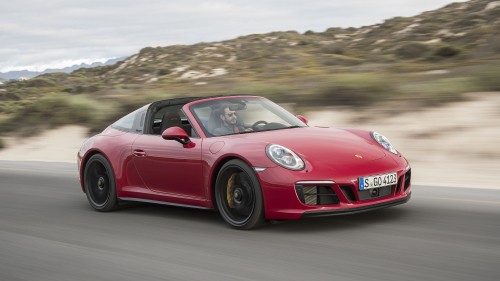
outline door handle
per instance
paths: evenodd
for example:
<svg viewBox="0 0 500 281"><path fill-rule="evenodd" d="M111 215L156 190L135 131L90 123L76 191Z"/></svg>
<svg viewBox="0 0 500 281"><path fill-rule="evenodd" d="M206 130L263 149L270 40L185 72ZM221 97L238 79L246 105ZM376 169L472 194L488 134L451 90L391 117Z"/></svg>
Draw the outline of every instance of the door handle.
<svg viewBox="0 0 500 281"><path fill-rule="evenodd" d="M137 150L139 149L135 150L134 149L133 154L137 157L144 157L146 156L146 152L142 150Z"/></svg>

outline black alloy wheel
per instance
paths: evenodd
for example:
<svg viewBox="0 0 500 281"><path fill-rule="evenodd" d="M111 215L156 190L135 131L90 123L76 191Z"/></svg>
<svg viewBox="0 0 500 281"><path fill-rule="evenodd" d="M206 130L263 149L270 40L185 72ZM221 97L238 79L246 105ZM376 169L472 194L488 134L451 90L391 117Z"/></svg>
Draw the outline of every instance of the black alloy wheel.
<svg viewBox="0 0 500 281"><path fill-rule="evenodd" d="M265 222L264 215L263 197L259 181L253 170L245 162L235 159L229 161L223 165L217 177L215 189L215 196L218 209L223 219L234 228L241 229L251 229L260 226Z"/></svg>
<svg viewBox="0 0 500 281"><path fill-rule="evenodd" d="M95 209L104 212L115 210L118 205L118 201L116 195L116 186L114 174L110 164L104 156L100 154L94 154L88 161L85 166L84 175L84 183L86 195L91 206Z"/></svg>

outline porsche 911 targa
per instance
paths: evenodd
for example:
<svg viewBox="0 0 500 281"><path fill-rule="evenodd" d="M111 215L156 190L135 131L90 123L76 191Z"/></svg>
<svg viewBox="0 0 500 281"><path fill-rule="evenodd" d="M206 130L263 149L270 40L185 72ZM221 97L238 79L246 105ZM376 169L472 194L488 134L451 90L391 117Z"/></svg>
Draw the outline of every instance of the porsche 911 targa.
<svg viewBox="0 0 500 281"><path fill-rule="evenodd" d="M103 131L84 142L78 153L78 163L81 186L91 206L98 211L112 211L125 201L137 201L217 210L227 223L236 229L249 229L257 227L270 220L284 220L355 213L393 206L407 202L411 195L411 171L409 163L391 144L388 139L379 133L361 130L317 127L308 127L307 119L299 115L295 116L266 98L255 96L221 96L206 98L183 98L158 101L144 106L118 120Z"/></svg>

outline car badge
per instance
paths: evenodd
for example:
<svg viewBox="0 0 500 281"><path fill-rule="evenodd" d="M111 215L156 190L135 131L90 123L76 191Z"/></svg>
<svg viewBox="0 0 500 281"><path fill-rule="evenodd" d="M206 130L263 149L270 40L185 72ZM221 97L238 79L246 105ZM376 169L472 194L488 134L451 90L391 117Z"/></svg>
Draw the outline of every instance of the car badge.
<svg viewBox="0 0 500 281"><path fill-rule="evenodd" d="M355 157L357 157L357 158L361 159L364 157L362 155L356 154L355 153Z"/></svg>

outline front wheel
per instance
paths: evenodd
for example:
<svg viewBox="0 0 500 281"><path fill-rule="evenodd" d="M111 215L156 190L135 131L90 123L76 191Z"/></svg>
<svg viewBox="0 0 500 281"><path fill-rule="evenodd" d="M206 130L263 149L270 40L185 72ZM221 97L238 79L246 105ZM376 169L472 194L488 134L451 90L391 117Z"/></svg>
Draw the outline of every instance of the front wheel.
<svg viewBox="0 0 500 281"><path fill-rule="evenodd" d="M118 207L118 201L116 195L116 186L114 174L111 166L105 157L100 154L92 155L85 166L84 175L84 181L85 191L90 205L95 209L103 212L112 211Z"/></svg>
<svg viewBox="0 0 500 281"><path fill-rule="evenodd" d="M243 161L235 159L229 161L223 165L217 177L215 188L216 203L219 211L223 219L234 228L239 229L251 229L260 226L265 222L264 215L263 197L259 181L253 170Z"/></svg>

